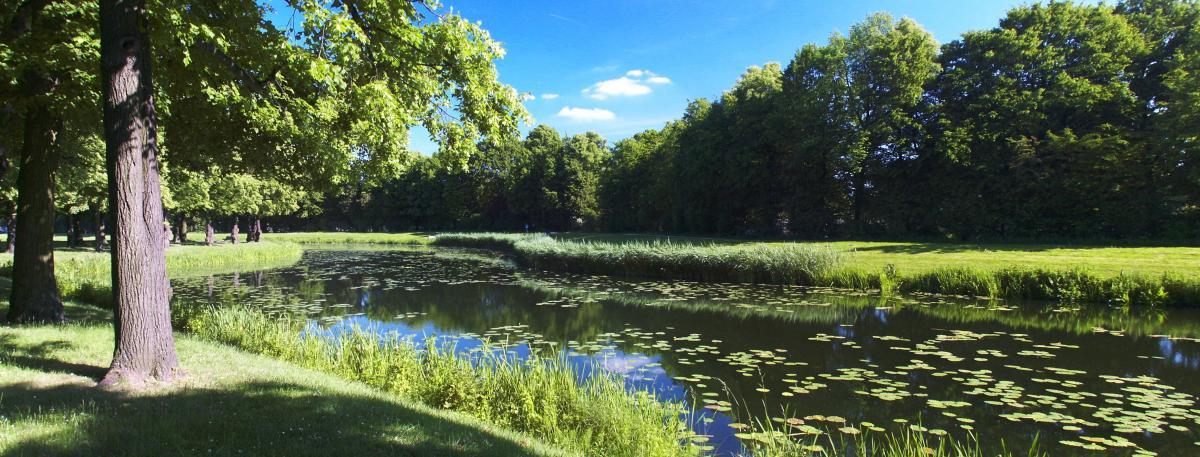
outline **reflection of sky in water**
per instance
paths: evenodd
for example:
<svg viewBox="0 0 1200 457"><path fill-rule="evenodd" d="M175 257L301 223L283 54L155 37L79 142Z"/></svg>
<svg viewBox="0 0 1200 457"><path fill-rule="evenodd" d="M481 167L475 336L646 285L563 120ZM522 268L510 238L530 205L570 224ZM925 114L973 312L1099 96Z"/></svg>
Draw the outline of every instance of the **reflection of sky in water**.
<svg viewBox="0 0 1200 457"><path fill-rule="evenodd" d="M662 400L691 404L686 387L673 379L661 365L662 357L623 352L618 349L608 348L596 353L590 354L559 352L560 356L575 370L581 380L591 376L595 369L622 376L628 388L650 392ZM409 339L419 348L424 348L431 339L435 344L445 347L452 346L457 353L467 355L484 347L485 343L482 339L466 336L460 333L443 331L430 323L415 327L403 322L390 322L373 320L363 315L352 315L333 323L327 329L312 321L304 332L313 332L337 339L339 335L357 330L382 335L391 335L401 339ZM743 453L744 448L733 435L729 424L736 422L730 417L721 413L699 408L692 414L693 429L696 433L713 435L708 445L714 446L713 452L722 455L734 455ZM521 359L527 358L532 350L526 343L504 346L507 353ZM369 292L364 291L361 295L360 306L365 309Z"/></svg>
<svg viewBox="0 0 1200 457"><path fill-rule="evenodd" d="M1200 357L1195 354L1186 354L1175 341L1168 338L1160 338L1158 343L1160 351L1163 357L1175 366L1184 367L1192 369L1200 369Z"/></svg>

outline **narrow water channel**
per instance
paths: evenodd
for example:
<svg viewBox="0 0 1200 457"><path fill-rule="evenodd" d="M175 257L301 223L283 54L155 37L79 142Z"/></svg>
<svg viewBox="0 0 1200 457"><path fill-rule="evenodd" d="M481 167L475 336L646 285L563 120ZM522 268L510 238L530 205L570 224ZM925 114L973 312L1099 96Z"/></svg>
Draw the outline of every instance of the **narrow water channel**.
<svg viewBox="0 0 1200 457"><path fill-rule="evenodd" d="M273 311L304 314L316 325L335 332L351 328L454 340L459 349L468 350L485 340L510 344L519 355L531 349L560 351L580 367L597 367L624 376L630 386L693 405L701 412L695 426L721 456L742 452L737 425L770 418L804 432L799 422L836 433L856 433L847 429L911 429L963 439L973 436L987 448L1025 449L1035 440L1052 455L1156 452L1162 455L1200 455L1200 342L1200 312L1189 310L1144 310L1132 312L1109 306L1082 307L925 296L884 298L871 294L792 287L632 280L520 270L495 253L468 250L348 248L309 250L299 264L283 269L175 281L177 300L246 303Z"/></svg>

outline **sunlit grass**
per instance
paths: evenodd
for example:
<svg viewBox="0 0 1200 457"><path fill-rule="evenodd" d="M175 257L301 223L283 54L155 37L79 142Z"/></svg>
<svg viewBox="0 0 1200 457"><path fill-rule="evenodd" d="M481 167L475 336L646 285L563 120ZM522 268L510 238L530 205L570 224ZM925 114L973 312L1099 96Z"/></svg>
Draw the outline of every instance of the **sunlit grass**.
<svg viewBox="0 0 1200 457"><path fill-rule="evenodd" d="M562 240L581 240L614 243L645 242L668 239L671 243L709 245L810 245L827 247L839 252L852 253L856 265L866 269L878 270L891 263L909 274L951 267L967 267L992 270L1014 267L1061 269L1083 269L1101 277L1137 274L1150 275L1173 274L1188 278L1200 278L1200 247L1186 246L1174 247L1034 244L998 244L849 241L819 242L765 242L730 238L629 234L566 233L553 235Z"/></svg>
<svg viewBox="0 0 1200 457"><path fill-rule="evenodd" d="M303 253L302 247L294 243L272 242L224 244L215 246L189 245L169 247L166 255L168 275L173 278L197 276L234 271L250 271L277 268L291 265L299 261ZM111 254L107 252L97 252L89 250L68 250L55 252L55 274L61 295L65 298L102 306L110 306L112 302L111 281ZM12 254L0 254L0 275L8 277L12 275Z"/></svg>
<svg viewBox="0 0 1200 457"><path fill-rule="evenodd" d="M67 311L75 325L0 327L0 456L90 455L157 456L178 455L278 455L301 456L347 455L364 456L405 455L564 455L560 451L533 438L457 413L442 411L335 376L247 352L185 334L176 334L178 354L187 376L171 386L153 386L142 392L108 391L93 387L112 355L113 337L106 310L69 304ZM89 323L86 315L104 323Z"/></svg>

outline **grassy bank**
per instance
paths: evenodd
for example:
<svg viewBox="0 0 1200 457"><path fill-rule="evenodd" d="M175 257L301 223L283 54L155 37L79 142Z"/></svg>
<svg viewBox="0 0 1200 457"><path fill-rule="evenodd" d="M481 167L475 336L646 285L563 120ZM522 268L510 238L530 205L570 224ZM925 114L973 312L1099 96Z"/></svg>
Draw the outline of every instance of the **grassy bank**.
<svg viewBox="0 0 1200 457"><path fill-rule="evenodd" d="M170 277L175 278L205 275L235 271L248 271L284 267L298 262L303 252L302 247L294 243L274 242L223 244L213 246L191 245L173 246L167 250L167 269ZM55 252L55 272L60 292L64 298L105 307L111 306L111 253L86 250L69 250ZM12 277L12 254L0 254L0 276Z"/></svg>
<svg viewBox="0 0 1200 457"><path fill-rule="evenodd" d="M853 241L807 242L765 241L728 238L631 234L564 233L552 235L562 241L585 241L618 244L668 241L677 244L702 245L752 245L775 246L799 244L822 247L853 255L854 263L866 269L879 270L889 264L900 266L907 272L916 273L951 267L967 267L994 270L1010 267L1068 269L1084 269L1100 277L1113 277L1122 274L1160 275L1173 274L1188 278L1200 278L1200 247L1188 246L1128 246L1041 244L1001 244Z"/></svg>
<svg viewBox="0 0 1200 457"><path fill-rule="evenodd" d="M599 455L628 456L654 455L663 456L696 454L697 448L679 445L688 428L681 418L682 405L662 403L643 392L627 392L621 379L595 375L582 381L574 370L555 359L520 363L484 352L477 353L474 361L448 348L430 344L423 350L410 341L363 332L342 335L337 339L320 336L314 327L305 332L304 321L276 317L242 307L233 306L201 311L187 319L186 329L198 336L351 380L435 407L457 411L495 425L520 431L569 450Z"/></svg>
<svg viewBox="0 0 1200 457"><path fill-rule="evenodd" d="M184 334L176 335L178 354L189 375L178 384L137 392L115 392L93 387L112 356L113 340L106 310L73 304L67 308L74 325L58 326L0 327L0 456L120 455L125 456L203 455L282 455L305 456L344 455L378 456L391 455L558 455L563 453L524 434L508 431L462 414L437 410L335 376L246 352ZM90 315L106 324L84 323Z"/></svg>
<svg viewBox="0 0 1200 457"><path fill-rule="evenodd" d="M1200 306L1200 249L1193 258L1164 261L1179 266L1178 271L1153 268L1113 271L1108 265L1115 261L1101 253L1096 255L1098 268L1092 268L1082 261L1056 262L1052 256L1022 264L991 261L975 263L971 260L988 254L964 244L959 259L942 263L921 256L912 268L907 261L920 253L865 254L858 249L839 248L836 243L737 243L729 240L661 238L608 237L596 235L553 238L543 235L473 233L439 235L433 243L440 245L499 249L513 254L530 267L559 271L630 276L664 279L795 284L856 289L1039 300L1079 303L1089 302L1139 306ZM1193 250L1189 248L1110 248L1102 252L1120 249L1123 257L1133 257L1144 249L1147 256L1165 249Z"/></svg>
<svg viewBox="0 0 1200 457"><path fill-rule="evenodd" d="M439 245L498 249L517 254L522 262L536 268L590 274L613 274L661 279L802 284L813 283L844 262L843 256L831 250L798 245L768 248L761 246L706 246L666 243L626 243L622 244L561 242L544 235L485 234L440 234L434 241Z"/></svg>

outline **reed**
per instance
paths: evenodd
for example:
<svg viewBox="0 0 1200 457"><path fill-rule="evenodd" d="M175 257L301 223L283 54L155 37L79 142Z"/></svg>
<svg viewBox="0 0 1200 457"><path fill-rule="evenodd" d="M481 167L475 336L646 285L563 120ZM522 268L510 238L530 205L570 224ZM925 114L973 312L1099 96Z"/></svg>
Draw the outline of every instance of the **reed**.
<svg viewBox="0 0 1200 457"><path fill-rule="evenodd" d="M351 380L438 408L460 412L494 425L526 433L556 446L591 455L630 456L670 456L699 454L699 448L686 443L688 431L683 405L659 401L648 393L628 390L617 376L592 374L587 377L558 357L518 360L493 349L465 353L429 340L422 345L407 339L357 329L334 336L294 318L272 316L240 305L201 310L188 317L184 327L197 336Z"/></svg>
<svg viewBox="0 0 1200 457"><path fill-rule="evenodd" d="M1163 306L1187 307L1200 305L1200 278L1167 272L1159 274L1133 273L1101 274L1079 266L1062 268L1036 266L978 267L957 265L907 270L903 263L869 267L858 262L856 253L840 251L823 244L725 244L673 243L656 239L615 242L566 241L538 234L474 233L439 234L432 243L438 245L499 250L512 254L520 264L539 269L591 274L714 282L738 282L804 285L903 293L929 293L960 296L1044 300L1050 303L1103 303L1130 307Z"/></svg>

